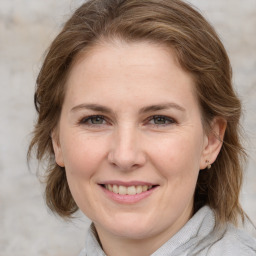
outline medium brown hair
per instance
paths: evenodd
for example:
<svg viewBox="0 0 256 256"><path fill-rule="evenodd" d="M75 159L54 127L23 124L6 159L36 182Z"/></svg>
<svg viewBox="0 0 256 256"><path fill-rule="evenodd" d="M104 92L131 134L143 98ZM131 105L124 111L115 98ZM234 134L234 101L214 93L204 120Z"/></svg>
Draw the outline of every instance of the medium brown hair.
<svg viewBox="0 0 256 256"><path fill-rule="evenodd" d="M63 29L50 46L49 50L37 79L37 86L35 94L35 106L38 113L38 118L28 153L30 157L31 151L36 146L37 160L45 160L48 165L45 172L46 182L45 196L48 207L63 217L70 217L78 208L72 196L67 183L65 168L59 167L55 162L51 137L51 133L58 124L65 94L65 83L73 62L80 53L99 42L118 38L127 42L145 41L166 45L173 49L182 68L192 75L196 84L195 88L202 114L202 120L205 131L210 130L210 124L214 117L221 117L227 121L227 126L222 148L216 160L210 170L200 170L194 198L194 212L204 205L208 205L215 211L217 224L225 223L229 221L236 224L239 216L243 219L244 213L239 203L239 194L242 182L243 172L242 164L245 154L240 142L239 129L239 123L241 112L241 104L232 87L232 73L229 59L223 45L211 25L203 18L201 14L189 5L179 0L90 0L83 4L66 23Z"/></svg>

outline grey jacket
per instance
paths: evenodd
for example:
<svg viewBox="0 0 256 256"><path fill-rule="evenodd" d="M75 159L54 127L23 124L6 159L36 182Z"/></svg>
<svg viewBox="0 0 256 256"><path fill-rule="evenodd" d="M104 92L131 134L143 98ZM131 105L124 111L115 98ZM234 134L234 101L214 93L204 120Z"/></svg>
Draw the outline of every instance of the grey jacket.
<svg viewBox="0 0 256 256"><path fill-rule="evenodd" d="M204 206L187 222L185 226L168 241L150 256L256 256L256 239L250 236L244 231L237 228L231 224L228 224L225 228L219 229L214 229L215 225L215 219L213 211L208 206ZM86 246L78 256L106 256L97 240L93 226L91 226L86 242Z"/></svg>

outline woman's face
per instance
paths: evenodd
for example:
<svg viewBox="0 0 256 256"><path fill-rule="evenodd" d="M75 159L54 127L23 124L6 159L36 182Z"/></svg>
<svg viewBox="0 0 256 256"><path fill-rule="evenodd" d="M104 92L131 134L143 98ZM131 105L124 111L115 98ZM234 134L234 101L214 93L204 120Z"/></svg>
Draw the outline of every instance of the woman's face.
<svg viewBox="0 0 256 256"><path fill-rule="evenodd" d="M61 166L65 166L69 187L76 202L80 209L93 221L100 236L111 235L127 238L142 239L155 237L161 241L177 232L191 217L193 205L193 197L199 170L206 167L204 151L207 146L208 139L203 130L200 111L194 90L193 78L179 66L172 51L167 48L144 42L128 44L117 42L115 43L96 46L74 64L67 82L67 89L58 129L58 139L53 139L56 161Z"/></svg>

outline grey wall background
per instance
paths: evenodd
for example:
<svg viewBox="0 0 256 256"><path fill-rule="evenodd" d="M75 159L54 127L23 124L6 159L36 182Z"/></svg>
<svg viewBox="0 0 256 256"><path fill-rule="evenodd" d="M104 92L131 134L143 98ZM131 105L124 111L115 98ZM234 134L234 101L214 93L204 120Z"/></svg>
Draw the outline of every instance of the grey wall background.
<svg viewBox="0 0 256 256"><path fill-rule="evenodd" d="M0 117L0 256L13 256L34 255L43 256L76 255L83 246L85 238L85 231L89 221L79 213L76 219L68 223L54 216L47 211L42 197L43 187L39 182L35 174L36 163L32 164L32 171L29 172L26 161L26 154L29 138L29 134L32 130L35 113L33 105L33 95L36 77L42 61L42 56L45 50L60 28L63 23L74 9L84 1L74 0L64 0L60 1L50 0L33 1L27 0L0 0ZM256 223L256 74L256 0L218 0L212 1L208 0L190 0L214 25L221 37L229 53L234 71L234 83L243 101L245 111L243 122L247 136L246 145L250 157L246 174L246 178L241 198L245 209L252 220Z"/></svg>

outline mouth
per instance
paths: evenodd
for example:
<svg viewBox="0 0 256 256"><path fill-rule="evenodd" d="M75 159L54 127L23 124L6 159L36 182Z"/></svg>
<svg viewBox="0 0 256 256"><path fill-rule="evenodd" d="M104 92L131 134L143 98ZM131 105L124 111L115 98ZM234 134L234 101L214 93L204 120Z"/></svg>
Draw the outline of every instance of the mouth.
<svg viewBox="0 0 256 256"><path fill-rule="evenodd" d="M113 184L101 184L101 186L105 188L107 190L114 193L114 194L125 195L132 195L141 194L144 192L151 190L159 185L136 185L128 186Z"/></svg>

